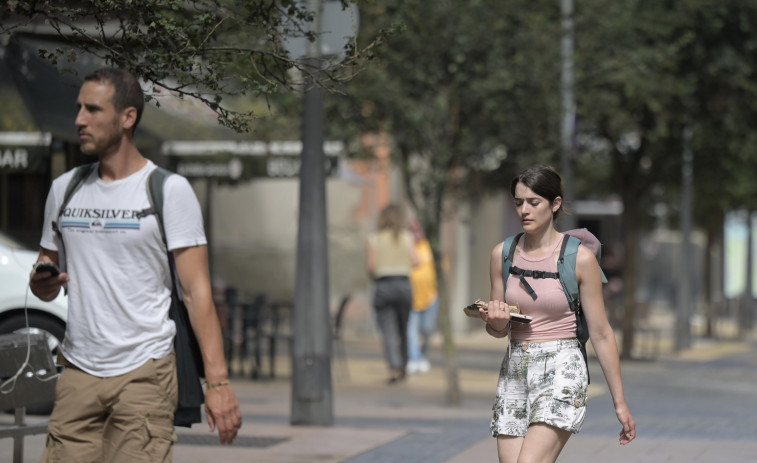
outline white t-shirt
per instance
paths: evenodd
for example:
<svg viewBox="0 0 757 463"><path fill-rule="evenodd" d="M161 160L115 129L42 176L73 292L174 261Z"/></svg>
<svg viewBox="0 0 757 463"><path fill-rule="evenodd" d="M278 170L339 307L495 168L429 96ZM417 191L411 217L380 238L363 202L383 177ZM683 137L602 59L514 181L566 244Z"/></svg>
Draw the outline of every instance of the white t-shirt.
<svg viewBox="0 0 757 463"><path fill-rule="evenodd" d="M150 173L157 166L148 160L147 165L127 178L109 182L100 181L97 166L70 200L63 215L59 219L58 214L66 188L74 172L66 172L54 181L47 199L41 247L60 252L59 243L51 223L57 221L63 236L66 270L69 274L68 323L61 349L67 360L88 373L100 377L117 376L133 370L152 358L162 358L172 351L175 325L168 315L172 285L166 251L155 215L138 218L137 213L150 207L146 183ZM179 175L169 175L164 186L164 226L169 250L206 244L200 205L188 181Z"/></svg>

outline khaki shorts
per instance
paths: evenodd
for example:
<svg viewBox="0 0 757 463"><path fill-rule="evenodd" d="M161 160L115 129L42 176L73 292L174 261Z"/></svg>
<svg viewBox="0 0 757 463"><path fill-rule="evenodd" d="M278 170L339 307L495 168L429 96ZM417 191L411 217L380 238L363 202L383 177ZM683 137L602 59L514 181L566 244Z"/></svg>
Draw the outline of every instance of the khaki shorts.
<svg viewBox="0 0 757 463"><path fill-rule="evenodd" d="M585 416L588 384L588 372L576 338L535 343L521 342L512 342L501 367L494 406L491 432L494 437L501 435L525 437L530 424L543 423L574 433L580 432Z"/></svg>
<svg viewBox="0 0 757 463"><path fill-rule="evenodd" d="M111 463L130 462L170 462L176 436L173 426L174 413L178 400L175 355L172 353L163 358L149 360L131 372L117 377L101 378L88 374L65 361L59 362L66 366L57 382L55 406L49 421L47 443L42 462L107 462Z"/></svg>

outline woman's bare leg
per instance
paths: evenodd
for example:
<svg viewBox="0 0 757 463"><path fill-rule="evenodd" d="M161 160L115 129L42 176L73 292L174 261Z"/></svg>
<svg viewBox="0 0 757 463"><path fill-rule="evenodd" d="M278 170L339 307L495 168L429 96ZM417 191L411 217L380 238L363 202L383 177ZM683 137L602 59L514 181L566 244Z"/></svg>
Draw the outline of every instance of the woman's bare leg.
<svg viewBox="0 0 757 463"><path fill-rule="evenodd" d="M520 451L517 462L520 463L542 463L555 462L571 435L571 431L566 431L543 423L537 423L530 426Z"/></svg>
<svg viewBox="0 0 757 463"><path fill-rule="evenodd" d="M499 435L497 438L497 448L499 463L517 463L520 452L524 442L524 438L522 437Z"/></svg>

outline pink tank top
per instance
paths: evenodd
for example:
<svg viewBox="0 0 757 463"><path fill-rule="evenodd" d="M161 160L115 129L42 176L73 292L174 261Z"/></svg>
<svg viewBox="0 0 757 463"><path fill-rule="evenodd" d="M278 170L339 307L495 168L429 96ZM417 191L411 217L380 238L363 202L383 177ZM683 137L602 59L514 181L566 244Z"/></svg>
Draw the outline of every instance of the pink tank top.
<svg viewBox="0 0 757 463"><path fill-rule="evenodd" d="M533 321L528 324L512 322L511 327L511 339L524 341L545 340L572 338L576 336L576 329L575 316L570 309L566 296L558 279L525 277L537 295L537 299L533 300L524 287L519 277L511 274L507 280L505 299L508 305L518 305L522 313L533 317ZM548 272L557 272L557 260L561 243L565 236L561 234L561 238L556 243L552 250L542 256L526 256L522 249L523 237L518 244L513 261L513 265L525 270L536 270Z"/></svg>

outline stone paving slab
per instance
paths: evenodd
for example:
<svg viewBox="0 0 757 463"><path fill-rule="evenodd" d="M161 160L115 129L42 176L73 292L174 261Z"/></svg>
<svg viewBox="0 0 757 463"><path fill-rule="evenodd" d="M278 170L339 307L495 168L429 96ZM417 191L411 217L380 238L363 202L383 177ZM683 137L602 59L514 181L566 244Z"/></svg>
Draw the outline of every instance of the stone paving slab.
<svg viewBox="0 0 757 463"><path fill-rule="evenodd" d="M273 436L283 440L277 444L263 448L253 448L236 445L228 446L198 447L191 445L182 445L180 440L174 451L174 461L184 463L231 462L280 463L338 463L371 449L402 438L408 434L402 429L359 429L339 427L305 427L282 425L263 425L255 423L244 424L243 431L245 436Z"/></svg>
<svg viewBox="0 0 757 463"><path fill-rule="evenodd" d="M757 442L731 441L708 441L674 440L647 438L639 439L626 446L620 446L614 439L595 437L583 437L579 435L570 439L558 460L559 463L687 463L754 463L757 459ZM496 448L493 439L486 439L479 442L443 463L496 462Z"/></svg>

